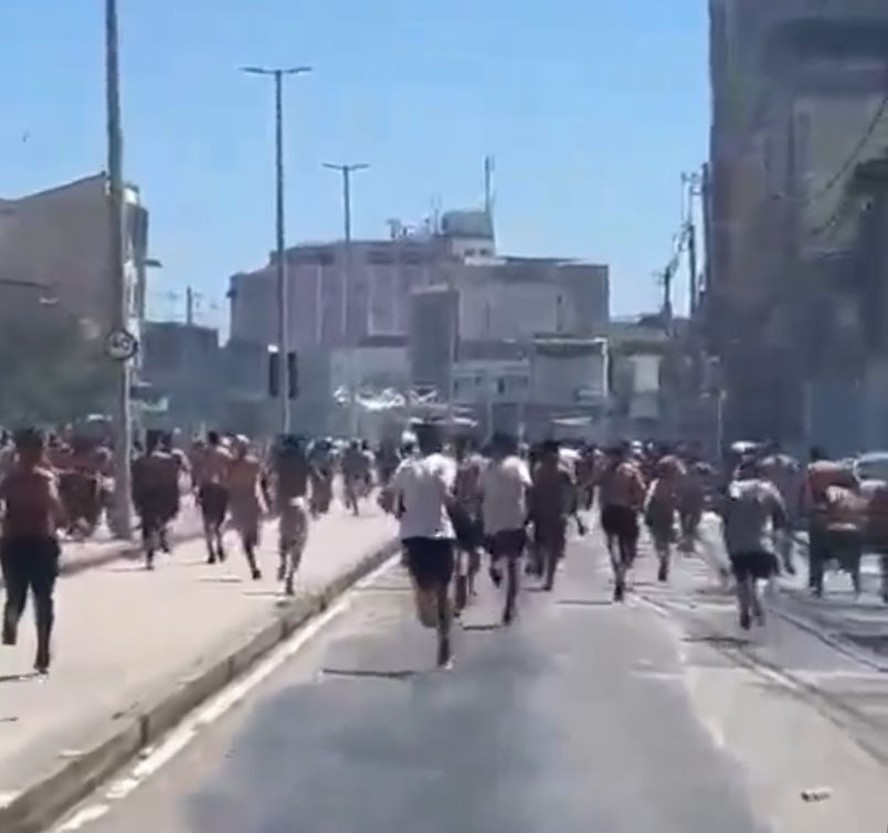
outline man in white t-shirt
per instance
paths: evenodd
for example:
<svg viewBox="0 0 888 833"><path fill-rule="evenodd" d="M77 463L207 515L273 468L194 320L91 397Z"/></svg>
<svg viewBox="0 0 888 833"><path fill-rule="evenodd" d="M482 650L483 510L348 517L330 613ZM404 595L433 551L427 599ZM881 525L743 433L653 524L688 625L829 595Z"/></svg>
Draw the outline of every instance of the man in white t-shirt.
<svg viewBox="0 0 888 833"><path fill-rule="evenodd" d="M514 617L517 594L518 572L518 562L526 547L527 495L532 483L531 476L527 464L517 454L517 441L509 436L498 434L491 440L491 461L481 475L482 509L485 536L492 559L490 570L491 578L498 587L501 582L503 560L507 568L507 588L503 622L508 625Z"/></svg>
<svg viewBox="0 0 888 833"><path fill-rule="evenodd" d="M434 424L423 424L416 429L419 455L404 460L394 474L391 485L394 502L400 523L400 537L405 550L407 566L420 593L434 593L437 605L438 665L444 668L451 663L449 586L453 575L455 554L455 534L448 508L451 500L457 472L456 461L442 453L442 437L440 427Z"/></svg>

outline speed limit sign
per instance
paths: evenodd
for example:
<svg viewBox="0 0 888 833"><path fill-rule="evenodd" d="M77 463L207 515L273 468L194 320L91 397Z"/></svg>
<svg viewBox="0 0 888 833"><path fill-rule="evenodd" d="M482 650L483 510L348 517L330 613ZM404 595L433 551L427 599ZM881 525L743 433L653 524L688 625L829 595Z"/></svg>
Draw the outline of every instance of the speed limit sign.
<svg viewBox="0 0 888 833"><path fill-rule="evenodd" d="M135 355L138 349L138 343L135 337L131 333L124 329L113 331L107 336L105 344L105 350L108 357L115 361L123 362L132 359Z"/></svg>

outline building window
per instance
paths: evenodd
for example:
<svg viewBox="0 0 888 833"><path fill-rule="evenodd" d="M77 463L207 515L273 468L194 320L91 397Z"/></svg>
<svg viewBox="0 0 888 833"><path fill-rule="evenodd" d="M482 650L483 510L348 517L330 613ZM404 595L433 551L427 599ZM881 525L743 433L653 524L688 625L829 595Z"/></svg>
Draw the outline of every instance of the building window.
<svg viewBox="0 0 888 833"><path fill-rule="evenodd" d="M388 250L370 250L367 255L367 262L371 264L380 265L388 265L394 263L394 258L392 252Z"/></svg>

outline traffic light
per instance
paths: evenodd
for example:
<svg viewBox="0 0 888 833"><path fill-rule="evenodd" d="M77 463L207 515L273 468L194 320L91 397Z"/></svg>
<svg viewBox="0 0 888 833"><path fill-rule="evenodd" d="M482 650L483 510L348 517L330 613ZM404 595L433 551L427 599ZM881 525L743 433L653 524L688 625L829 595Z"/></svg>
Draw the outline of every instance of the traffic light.
<svg viewBox="0 0 888 833"><path fill-rule="evenodd" d="M287 369L288 391L288 399L293 400L298 399L299 391L298 366L297 354L296 351L290 351L287 355Z"/></svg>
<svg viewBox="0 0 888 833"><path fill-rule="evenodd" d="M299 391L298 378L298 360L296 351L289 351L286 358L287 386L288 398L294 400L298 398ZM279 383L280 375L279 352L275 351L268 352L268 393L271 398L278 398L280 391Z"/></svg>

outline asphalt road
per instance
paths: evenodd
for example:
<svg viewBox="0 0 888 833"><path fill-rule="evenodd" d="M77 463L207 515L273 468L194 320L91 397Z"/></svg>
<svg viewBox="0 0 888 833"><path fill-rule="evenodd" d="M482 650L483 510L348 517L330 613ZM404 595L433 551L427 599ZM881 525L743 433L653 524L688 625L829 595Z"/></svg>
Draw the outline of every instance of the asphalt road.
<svg viewBox="0 0 888 833"><path fill-rule="evenodd" d="M402 830L417 833L697 833L827 833L884 830L888 819L885 770L812 706L773 679L736 665L703 639L687 639L680 623L635 596L624 606L611 606L608 572L598 543L574 543L554 594L524 591L518 620L509 630L496 627L498 601L486 582L457 639L454 670L432 671L433 638L415 622L406 579L397 567L351 595L346 610L230 711L203 726L173 758L133 770L99 792L58 830L97 833L389 833ZM636 571L639 585L649 583L655 567L647 558ZM821 801L803 801L802 791L825 786Z"/></svg>

